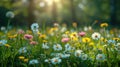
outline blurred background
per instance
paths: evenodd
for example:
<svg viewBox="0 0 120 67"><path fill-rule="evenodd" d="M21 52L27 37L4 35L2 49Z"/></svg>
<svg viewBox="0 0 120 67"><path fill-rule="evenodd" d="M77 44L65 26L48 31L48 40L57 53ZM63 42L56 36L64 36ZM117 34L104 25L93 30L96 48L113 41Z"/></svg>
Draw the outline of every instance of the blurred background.
<svg viewBox="0 0 120 67"><path fill-rule="evenodd" d="M13 11L15 13L15 17L11 20L11 25L16 26L30 26L33 22L37 22L41 25L43 25L45 23L50 26L51 24L56 22L62 24L64 23L68 25L68 26L75 22L80 26L88 25L92 25L95 22L99 24L103 22L106 22L112 25L113 26L120 26L120 0L0 0L0 26L5 26L7 25L8 19L6 16L6 12L9 11Z"/></svg>

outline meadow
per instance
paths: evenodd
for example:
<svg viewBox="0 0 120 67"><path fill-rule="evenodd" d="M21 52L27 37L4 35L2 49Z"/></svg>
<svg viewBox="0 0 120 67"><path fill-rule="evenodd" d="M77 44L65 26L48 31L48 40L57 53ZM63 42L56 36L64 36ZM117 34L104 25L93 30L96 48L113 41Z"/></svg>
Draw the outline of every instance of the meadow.
<svg viewBox="0 0 120 67"><path fill-rule="evenodd" d="M38 23L33 23L30 28L31 29L15 29L17 28L10 29L6 29L6 27L1 27L0 36L0 67L119 67L120 63L120 30L115 28L113 29L108 29L109 26L108 23L102 23L100 24L98 29L93 29L91 26L87 27L78 27L76 23L73 23L73 27L72 25L71 28L68 28L66 24L61 25L57 23L54 23L52 27L49 27L47 26L42 29L40 28Z"/></svg>

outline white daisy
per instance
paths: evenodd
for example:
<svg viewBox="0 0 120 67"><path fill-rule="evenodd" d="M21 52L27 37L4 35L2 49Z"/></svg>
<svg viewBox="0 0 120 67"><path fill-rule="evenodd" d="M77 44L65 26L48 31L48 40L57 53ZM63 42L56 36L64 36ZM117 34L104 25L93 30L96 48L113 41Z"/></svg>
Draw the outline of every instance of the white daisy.
<svg viewBox="0 0 120 67"><path fill-rule="evenodd" d="M70 56L70 54L64 54L63 53L62 58L69 58Z"/></svg>
<svg viewBox="0 0 120 67"><path fill-rule="evenodd" d="M51 61L52 64L57 64L61 63L62 60L60 58L56 57L54 58L52 58Z"/></svg>
<svg viewBox="0 0 120 67"><path fill-rule="evenodd" d="M96 56L96 60L100 61L105 60L105 55L103 54L99 54Z"/></svg>
<svg viewBox="0 0 120 67"><path fill-rule="evenodd" d="M83 60L87 60L88 56L87 54L83 54L81 58Z"/></svg>
<svg viewBox="0 0 120 67"><path fill-rule="evenodd" d="M39 25L37 24L39 23L33 23L31 26L31 30L34 32L38 32Z"/></svg>
<svg viewBox="0 0 120 67"><path fill-rule="evenodd" d="M6 17L10 18L14 18L15 15L14 14L12 11L8 11L6 14Z"/></svg>
<svg viewBox="0 0 120 67"><path fill-rule="evenodd" d="M81 50L76 50L75 53L76 58L77 57L81 57L82 56L82 52L84 51Z"/></svg>
<svg viewBox="0 0 120 67"><path fill-rule="evenodd" d="M100 33L96 32L95 31L92 35L92 39L98 40L98 38L99 40L101 36Z"/></svg>
<svg viewBox="0 0 120 67"><path fill-rule="evenodd" d="M31 61L30 59L29 64L38 64L40 62L38 60L34 59L32 60Z"/></svg>
<svg viewBox="0 0 120 67"><path fill-rule="evenodd" d="M18 52L21 54L22 53L26 53L27 52L27 48L25 47L21 47L23 48L20 48Z"/></svg>
<svg viewBox="0 0 120 67"><path fill-rule="evenodd" d="M117 45L115 45L115 49L120 52L120 43L117 43Z"/></svg>
<svg viewBox="0 0 120 67"><path fill-rule="evenodd" d="M7 40L0 40L0 46L2 46L6 44L7 42Z"/></svg>
<svg viewBox="0 0 120 67"><path fill-rule="evenodd" d="M48 47L47 43L43 43L42 46L43 49L49 49L49 45Z"/></svg>
<svg viewBox="0 0 120 67"><path fill-rule="evenodd" d="M53 46L53 48L55 51L59 51L62 50L62 46L59 44L57 44Z"/></svg>
<svg viewBox="0 0 120 67"><path fill-rule="evenodd" d="M70 51L72 48L69 44L65 44L65 51Z"/></svg>

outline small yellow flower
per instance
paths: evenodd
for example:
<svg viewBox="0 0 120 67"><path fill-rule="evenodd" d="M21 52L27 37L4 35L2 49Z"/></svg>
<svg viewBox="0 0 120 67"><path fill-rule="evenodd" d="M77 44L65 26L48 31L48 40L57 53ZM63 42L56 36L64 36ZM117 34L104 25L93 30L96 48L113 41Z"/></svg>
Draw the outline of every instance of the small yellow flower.
<svg viewBox="0 0 120 67"><path fill-rule="evenodd" d="M45 36L47 35L43 34L39 36L41 37L39 38L45 39L47 37Z"/></svg>
<svg viewBox="0 0 120 67"><path fill-rule="evenodd" d="M70 37L78 37L77 32L74 32L70 34Z"/></svg>
<svg viewBox="0 0 120 67"><path fill-rule="evenodd" d="M101 40L101 41L106 42L107 42L107 39L106 39L102 37Z"/></svg>
<svg viewBox="0 0 120 67"><path fill-rule="evenodd" d="M119 38L113 38L113 40L118 41L120 40Z"/></svg>
<svg viewBox="0 0 120 67"><path fill-rule="evenodd" d="M48 42L46 41L48 40L43 40L44 43Z"/></svg>
<svg viewBox="0 0 120 67"><path fill-rule="evenodd" d="M114 31L112 30L110 30L110 34L114 34Z"/></svg>
<svg viewBox="0 0 120 67"><path fill-rule="evenodd" d="M8 38L12 38L10 39L15 38L17 37L17 34L13 35L8 35Z"/></svg>
<svg viewBox="0 0 120 67"><path fill-rule="evenodd" d="M71 32L67 31L66 30L65 34L69 34Z"/></svg>
<svg viewBox="0 0 120 67"><path fill-rule="evenodd" d="M54 27L53 30L54 31L58 31L58 27Z"/></svg>
<svg viewBox="0 0 120 67"><path fill-rule="evenodd" d="M5 44L6 47L12 47L8 44Z"/></svg>
<svg viewBox="0 0 120 67"><path fill-rule="evenodd" d="M103 23L99 25L102 27L108 27L108 23Z"/></svg>
<svg viewBox="0 0 120 67"><path fill-rule="evenodd" d="M90 42L89 45L90 46L94 46L94 42Z"/></svg>
<svg viewBox="0 0 120 67"><path fill-rule="evenodd" d="M24 62L28 62L29 59L25 58L27 59L24 59Z"/></svg>
<svg viewBox="0 0 120 67"><path fill-rule="evenodd" d="M42 34L38 31L37 34L40 35Z"/></svg>
<svg viewBox="0 0 120 67"><path fill-rule="evenodd" d="M71 41L78 41L78 37L71 37Z"/></svg>
<svg viewBox="0 0 120 67"><path fill-rule="evenodd" d="M83 37L85 38L82 38L82 42L87 43L91 41L91 39L87 37Z"/></svg>
<svg viewBox="0 0 120 67"><path fill-rule="evenodd" d="M73 27L77 27L77 23L75 22L72 23Z"/></svg>
<svg viewBox="0 0 120 67"><path fill-rule="evenodd" d="M19 56L19 59L22 60L26 57L23 56Z"/></svg>

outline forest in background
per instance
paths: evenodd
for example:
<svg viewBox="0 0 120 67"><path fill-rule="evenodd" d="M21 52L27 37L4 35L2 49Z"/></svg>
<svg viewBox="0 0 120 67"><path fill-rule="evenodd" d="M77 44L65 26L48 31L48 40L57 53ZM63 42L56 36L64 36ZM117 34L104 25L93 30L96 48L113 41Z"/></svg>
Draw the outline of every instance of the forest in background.
<svg viewBox="0 0 120 67"><path fill-rule="evenodd" d="M55 22L62 23L60 24L65 23L69 25L67 26L71 25L72 22L76 22L78 25L82 26L86 25L90 25L95 22L97 21L98 23L99 24L103 22L106 22L114 26L119 26L120 24L120 7L119 9L120 0L0 0L0 26L5 26L7 25L7 21L8 19L5 15L7 11L13 11L15 14L15 18L12 19L12 21L11 25L18 26L26 26L27 24L29 27L32 23L37 22L41 25L43 25L43 23L46 23L48 25Z"/></svg>

